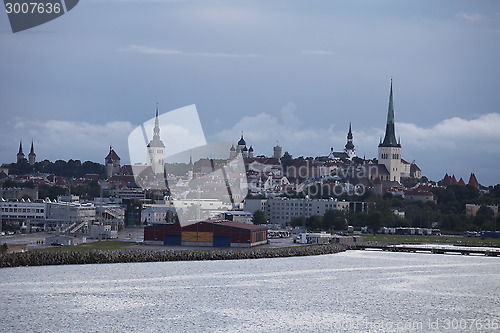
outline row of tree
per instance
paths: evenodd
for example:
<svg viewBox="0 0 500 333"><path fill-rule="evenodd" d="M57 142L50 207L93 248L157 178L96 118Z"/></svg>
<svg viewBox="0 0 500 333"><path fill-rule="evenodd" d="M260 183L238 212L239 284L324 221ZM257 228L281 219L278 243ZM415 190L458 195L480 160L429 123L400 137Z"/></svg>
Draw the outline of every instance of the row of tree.
<svg viewBox="0 0 500 333"><path fill-rule="evenodd" d="M101 178L105 177L105 166L101 164L90 161L81 162L80 160L73 160L71 159L67 161L62 160L58 160L54 162L47 160L36 162L33 166L28 163L26 159L24 159L16 163L3 164L2 167L8 168L10 174L20 175L34 173L46 173L66 177L81 177L86 174L98 174Z"/></svg>

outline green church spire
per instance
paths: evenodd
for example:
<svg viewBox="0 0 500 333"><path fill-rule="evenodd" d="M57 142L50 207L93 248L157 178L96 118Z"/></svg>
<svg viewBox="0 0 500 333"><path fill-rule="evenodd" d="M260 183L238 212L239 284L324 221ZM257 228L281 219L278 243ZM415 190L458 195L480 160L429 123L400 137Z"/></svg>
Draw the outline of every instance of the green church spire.
<svg viewBox="0 0 500 333"><path fill-rule="evenodd" d="M387 120L387 124L393 124L394 122L394 111L393 98L392 79L391 77L390 95L389 100L388 113Z"/></svg>
<svg viewBox="0 0 500 333"><path fill-rule="evenodd" d="M399 143L397 142L395 134L394 107L393 100L393 96L392 79L391 77L391 82L390 91L388 111L386 127L385 136L383 142L378 147L401 147Z"/></svg>

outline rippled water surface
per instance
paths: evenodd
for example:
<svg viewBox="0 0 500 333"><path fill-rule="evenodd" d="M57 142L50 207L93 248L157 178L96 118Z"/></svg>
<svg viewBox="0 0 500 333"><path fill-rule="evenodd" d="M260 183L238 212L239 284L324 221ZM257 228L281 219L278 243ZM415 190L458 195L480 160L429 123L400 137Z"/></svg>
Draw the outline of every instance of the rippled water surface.
<svg viewBox="0 0 500 333"><path fill-rule="evenodd" d="M308 257L247 260L55 266L0 269L1 290L0 295L0 332L199 332L305 332L309 331L354 332L498 332L500 324L500 258L469 256L380 252L376 251L350 251L345 253Z"/></svg>

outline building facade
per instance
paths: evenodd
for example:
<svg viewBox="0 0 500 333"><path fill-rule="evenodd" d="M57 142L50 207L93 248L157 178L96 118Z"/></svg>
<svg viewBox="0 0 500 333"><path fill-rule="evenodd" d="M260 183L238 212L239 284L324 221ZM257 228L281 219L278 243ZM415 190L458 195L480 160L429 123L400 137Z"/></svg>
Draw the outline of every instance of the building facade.
<svg viewBox="0 0 500 333"><path fill-rule="evenodd" d="M84 232L83 233L88 232L89 228L96 220L96 206L92 203L66 202L56 201L58 202L46 202L46 211L47 225L49 225L51 229L66 233Z"/></svg>
<svg viewBox="0 0 500 333"><path fill-rule="evenodd" d="M298 198L294 199L278 197L275 198L265 199L245 199L244 210L253 213L258 210L261 210L265 212L268 218L269 223L274 224L279 224L283 226L286 226L290 224L292 218L301 216L306 218L315 215L324 215L327 210L358 211L365 211L367 207L366 203L362 202L355 202L339 201L335 199L302 199Z"/></svg>
<svg viewBox="0 0 500 333"><path fill-rule="evenodd" d="M46 205L44 201L38 200L34 202L21 200L22 201L6 201L0 198L0 218L2 230L13 231L24 230L31 233L32 226L42 225L46 217Z"/></svg>

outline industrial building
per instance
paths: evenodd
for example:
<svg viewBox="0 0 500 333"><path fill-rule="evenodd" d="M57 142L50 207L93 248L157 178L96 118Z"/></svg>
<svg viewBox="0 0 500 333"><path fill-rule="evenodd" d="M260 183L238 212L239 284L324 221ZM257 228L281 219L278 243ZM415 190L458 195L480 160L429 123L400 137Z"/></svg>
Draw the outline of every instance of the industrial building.
<svg viewBox="0 0 500 333"><path fill-rule="evenodd" d="M267 227L232 221L220 220L208 220L181 227L181 224L162 224L145 227L144 232L144 239L145 243L171 245L227 247L251 247L267 243Z"/></svg>
<svg viewBox="0 0 500 333"><path fill-rule="evenodd" d="M51 229L60 229L61 232L66 233L74 233L78 231L82 231L87 232L90 225L92 225L96 218L96 209L94 203L81 203L78 201L72 200L68 202L62 201L61 202L59 197L57 201L50 202L49 199L46 203L46 225Z"/></svg>

